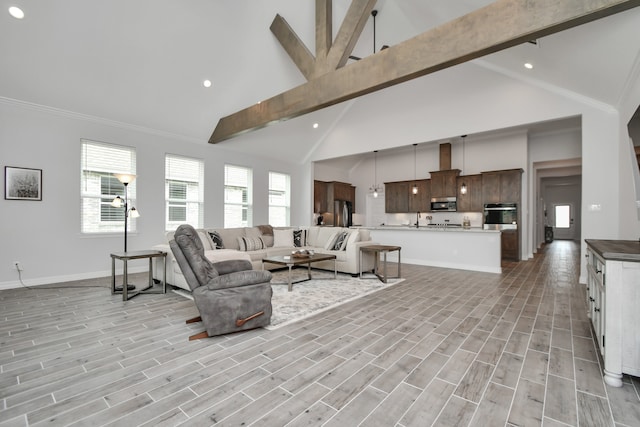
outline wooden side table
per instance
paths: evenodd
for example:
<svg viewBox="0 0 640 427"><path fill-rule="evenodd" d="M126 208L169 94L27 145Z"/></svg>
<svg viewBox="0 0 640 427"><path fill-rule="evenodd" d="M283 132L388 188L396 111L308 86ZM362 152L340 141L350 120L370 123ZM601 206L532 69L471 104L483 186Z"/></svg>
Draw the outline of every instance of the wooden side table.
<svg viewBox="0 0 640 427"><path fill-rule="evenodd" d="M117 252L111 254L112 262L112 273L111 294L122 293L124 302L131 298L142 293L155 294L166 293L166 260L167 252L156 250L146 250L144 251L139 251ZM148 273L149 277L149 286L145 289L133 292L128 292L128 261L135 259L149 259L149 265ZM153 287L153 270L152 266L153 258L161 258L163 263L163 277L161 290L147 291ZM116 259L123 260L123 283L122 290L116 290L115 269L115 263Z"/></svg>
<svg viewBox="0 0 640 427"><path fill-rule="evenodd" d="M366 245L364 246L360 246L360 258L359 277L364 279L362 270L363 260L363 253L373 253L375 257L374 268L374 273L377 278L386 284L388 278L401 278L401 246L381 245ZM396 251L398 252L397 268L397 276L393 277L389 277L387 274L387 253L391 252ZM381 252L383 255L383 274L379 274L380 254Z"/></svg>

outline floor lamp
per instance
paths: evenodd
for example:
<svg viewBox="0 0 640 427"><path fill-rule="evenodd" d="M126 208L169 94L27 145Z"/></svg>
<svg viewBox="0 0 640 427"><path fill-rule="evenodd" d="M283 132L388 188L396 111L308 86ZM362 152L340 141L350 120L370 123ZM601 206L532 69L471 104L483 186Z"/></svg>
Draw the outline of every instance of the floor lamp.
<svg viewBox="0 0 640 427"><path fill-rule="evenodd" d="M124 186L124 201L120 196L116 196L111 204L114 207L119 208L124 206L124 252L127 252L128 217L136 218L141 216L135 207L128 208L128 185L136 179L136 175L128 174L115 174L115 176ZM127 290L134 290L135 286L127 283ZM122 287L116 287L116 291L123 291Z"/></svg>

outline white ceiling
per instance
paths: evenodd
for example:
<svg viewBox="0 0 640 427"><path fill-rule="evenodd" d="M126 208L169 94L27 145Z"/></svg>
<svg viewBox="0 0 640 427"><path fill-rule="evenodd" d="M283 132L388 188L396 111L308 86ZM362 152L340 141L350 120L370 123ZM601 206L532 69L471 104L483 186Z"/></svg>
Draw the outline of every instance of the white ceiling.
<svg viewBox="0 0 640 427"><path fill-rule="evenodd" d="M0 96L141 127L205 144L220 118L303 83L304 79L268 28L277 12L281 14L313 52L314 48L314 1L288 0L253 1L249 0L63 0L49 1L27 0L0 0L0 56ZM620 105L630 81L638 78L640 63L640 7L541 39L538 46L525 44L476 60L474 64L508 76L616 107ZM376 46L393 45L446 21L491 3L487 0L379 0L376 6ZM302 159L334 127L349 104L345 103L224 142L228 149L248 150L267 157L277 156L285 150L295 159ZM373 23L371 17L353 53L361 58L373 52ZM335 34L349 5L350 0L333 0ZM27 15L22 21L12 18L6 11L12 5L20 6ZM522 65L525 60L534 62L534 70L525 70ZM208 89L202 86L203 79L210 79L214 85ZM313 122L321 123L320 129L310 129Z"/></svg>

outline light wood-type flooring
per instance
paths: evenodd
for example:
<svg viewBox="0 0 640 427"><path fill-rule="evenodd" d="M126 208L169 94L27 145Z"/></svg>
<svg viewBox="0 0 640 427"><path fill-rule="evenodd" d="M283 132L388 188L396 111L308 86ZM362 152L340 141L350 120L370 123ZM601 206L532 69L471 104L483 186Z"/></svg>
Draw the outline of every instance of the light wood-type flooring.
<svg viewBox="0 0 640 427"><path fill-rule="evenodd" d="M556 241L546 246L533 260L504 264L502 275L403 265L405 282L300 322L271 331L261 329L191 342L186 337L202 330L200 324L186 325L183 321L198 314L192 301L170 292L165 295L141 295L127 302L109 293L104 280L89 281L59 289L17 289L0 291L0 426L80 425L163 426L167 425L282 426L567 426L640 426L639 378L625 377L624 388L605 386L585 309L584 285L578 284L579 250L575 242Z"/></svg>

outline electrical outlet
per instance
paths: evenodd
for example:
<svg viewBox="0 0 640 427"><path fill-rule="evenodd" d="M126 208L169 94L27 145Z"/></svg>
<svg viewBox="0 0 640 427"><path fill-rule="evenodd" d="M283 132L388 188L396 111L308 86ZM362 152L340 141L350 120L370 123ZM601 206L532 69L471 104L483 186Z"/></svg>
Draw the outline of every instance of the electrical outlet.
<svg viewBox="0 0 640 427"><path fill-rule="evenodd" d="M22 272L20 271L24 271L23 270L21 263L19 261L15 261L14 264L15 267L17 271Z"/></svg>

